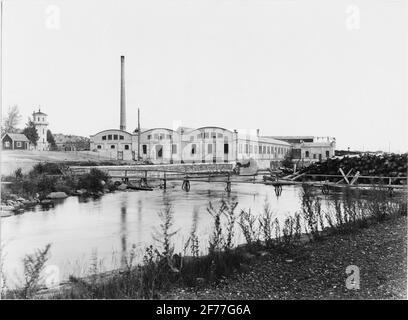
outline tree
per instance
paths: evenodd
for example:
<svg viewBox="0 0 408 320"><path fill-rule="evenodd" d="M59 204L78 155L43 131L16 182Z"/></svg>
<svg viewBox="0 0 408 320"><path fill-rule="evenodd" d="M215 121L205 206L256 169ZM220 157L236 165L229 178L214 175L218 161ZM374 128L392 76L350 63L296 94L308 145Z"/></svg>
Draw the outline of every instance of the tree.
<svg viewBox="0 0 408 320"><path fill-rule="evenodd" d="M21 115L20 113L17 105L12 106L14 107L9 107L7 114L4 118L3 121L1 129L1 134L8 133L14 133L18 131L17 126L21 120Z"/></svg>
<svg viewBox="0 0 408 320"><path fill-rule="evenodd" d="M25 134L29 141L35 146L37 145L37 141L39 140L39 136L34 124L34 122L29 118L28 117L28 122L22 133Z"/></svg>
<svg viewBox="0 0 408 320"><path fill-rule="evenodd" d="M57 150L57 146L55 140L55 139L51 131L51 130L48 129L47 132L47 141L50 145L50 150Z"/></svg>

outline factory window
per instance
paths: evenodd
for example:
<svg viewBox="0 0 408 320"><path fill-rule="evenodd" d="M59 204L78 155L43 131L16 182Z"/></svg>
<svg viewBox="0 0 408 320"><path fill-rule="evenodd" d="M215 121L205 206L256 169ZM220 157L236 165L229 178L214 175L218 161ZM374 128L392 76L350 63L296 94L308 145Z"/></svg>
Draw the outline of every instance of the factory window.
<svg viewBox="0 0 408 320"><path fill-rule="evenodd" d="M309 151L305 151L305 157L308 158L309 158Z"/></svg>
<svg viewBox="0 0 408 320"><path fill-rule="evenodd" d="M222 138L223 136L223 134L222 133L218 133L217 136L218 138Z"/></svg>
<svg viewBox="0 0 408 320"><path fill-rule="evenodd" d="M97 149L101 149L103 147L101 145L97 145Z"/></svg>
<svg viewBox="0 0 408 320"><path fill-rule="evenodd" d="M147 139L150 140L151 140L151 135L147 135Z"/></svg>
<svg viewBox="0 0 408 320"><path fill-rule="evenodd" d="M196 154L196 146L197 145L193 144L192 143L191 154Z"/></svg>
<svg viewBox="0 0 408 320"><path fill-rule="evenodd" d="M208 144L208 154L212 154L212 144Z"/></svg>
<svg viewBox="0 0 408 320"><path fill-rule="evenodd" d="M111 145L111 149L115 149L115 145Z"/></svg>
<svg viewBox="0 0 408 320"><path fill-rule="evenodd" d="M229 145L230 144L226 143L224 145L224 154L228 154L229 152Z"/></svg>
<svg viewBox="0 0 408 320"><path fill-rule="evenodd" d="M143 144L145 145L142 145L142 151L145 156L147 153L147 145Z"/></svg>
<svg viewBox="0 0 408 320"><path fill-rule="evenodd" d="M108 140L112 140L112 135L108 135Z"/></svg>
<svg viewBox="0 0 408 320"><path fill-rule="evenodd" d="M106 136L102 136L102 140L106 140Z"/></svg>
<svg viewBox="0 0 408 320"><path fill-rule="evenodd" d="M124 136L123 135L119 135L119 139L122 140L124 140Z"/></svg>
<svg viewBox="0 0 408 320"><path fill-rule="evenodd" d="M176 144L172 144L172 154L177 154L177 145Z"/></svg>
<svg viewBox="0 0 408 320"><path fill-rule="evenodd" d="M329 158L330 156L330 152L328 151L326 151L326 158Z"/></svg>
<svg viewBox="0 0 408 320"><path fill-rule="evenodd" d="M125 145L125 150L129 150L129 145Z"/></svg>
<svg viewBox="0 0 408 320"><path fill-rule="evenodd" d="M114 140L118 140L118 135L114 134L116 135L113 135Z"/></svg>

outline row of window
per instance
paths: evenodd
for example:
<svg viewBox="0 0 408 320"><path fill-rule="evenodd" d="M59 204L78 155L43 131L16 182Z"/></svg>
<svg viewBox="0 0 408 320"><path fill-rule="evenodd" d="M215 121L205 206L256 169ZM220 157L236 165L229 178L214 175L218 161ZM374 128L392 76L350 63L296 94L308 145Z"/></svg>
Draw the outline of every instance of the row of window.
<svg viewBox="0 0 408 320"><path fill-rule="evenodd" d="M310 156L310 155L309 151L305 151L305 158L309 158ZM327 150L325 153L327 159L328 158L330 157L330 151ZM313 159L317 159L317 155L319 154L313 154ZM321 156L321 154L318 155Z"/></svg>
<svg viewBox="0 0 408 320"><path fill-rule="evenodd" d="M116 145L110 145L110 149L116 149ZM127 150L129 150L129 145L124 145L124 149ZM97 149L102 149L102 145L97 145Z"/></svg>
<svg viewBox="0 0 408 320"><path fill-rule="evenodd" d="M197 153L197 146L196 144L192 144L191 147L191 153L192 155ZM207 147L207 152L208 154L212 154L213 152L213 144L208 144ZM173 154L177 154L177 144L172 144L172 149L171 147L172 153ZM144 144L142 146L142 151L143 155L146 155L147 153L147 146L148 145ZM229 147L228 149L228 144L224 144L224 153L228 153ZM112 149L116 149L116 145L113 144L109 146ZM124 149L127 150L129 150L129 145L124 145ZM97 149L102 149L102 145L97 145Z"/></svg>
<svg viewBox="0 0 408 320"><path fill-rule="evenodd" d="M203 132L197 135L197 139L202 139L202 138L206 139L210 138L210 135L212 139L216 138L223 138L223 134L221 133L211 132L211 134L208 132ZM191 140L191 137L190 138Z"/></svg>
<svg viewBox="0 0 408 320"><path fill-rule="evenodd" d="M172 139L172 135L168 134L152 134L154 135L149 134L148 136L147 134L147 139L150 140L153 138L155 140L163 140L167 139L170 140ZM196 136L197 139L202 139L202 138L206 139L210 138L210 133L208 132L206 133L201 133ZM223 134L219 133L212 132L211 134L211 138L222 138L224 137ZM195 137L194 136L190 136L190 141L194 141Z"/></svg>
<svg viewBox="0 0 408 320"><path fill-rule="evenodd" d="M9 141L5 141L5 146L6 148L10 147L11 143ZM16 143L16 147L22 147L22 142L18 141Z"/></svg>
<svg viewBox="0 0 408 320"><path fill-rule="evenodd" d="M252 154L252 153L257 154L286 154L289 150L289 148L272 146L260 145L257 147L256 145L246 144L239 144L239 153Z"/></svg>
<svg viewBox="0 0 408 320"><path fill-rule="evenodd" d="M112 134L108 135L102 136L102 140L124 140L124 136L122 135L113 134L113 135Z"/></svg>
<svg viewBox="0 0 408 320"><path fill-rule="evenodd" d="M172 139L172 135L168 134L153 134L153 139L158 140L162 140L166 139L170 140ZM150 140L152 139L152 135L147 135L147 139Z"/></svg>

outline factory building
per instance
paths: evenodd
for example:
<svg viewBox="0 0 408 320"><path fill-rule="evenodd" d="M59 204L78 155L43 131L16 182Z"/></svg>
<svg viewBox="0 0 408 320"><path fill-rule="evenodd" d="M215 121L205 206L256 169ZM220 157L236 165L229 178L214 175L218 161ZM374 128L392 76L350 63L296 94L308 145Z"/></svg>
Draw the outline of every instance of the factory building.
<svg viewBox="0 0 408 320"><path fill-rule="evenodd" d="M121 160L137 160L138 154L141 160L146 160L156 163L209 163L232 162L244 162L250 159L256 160L261 167L270 167L271 162L282 160L292 148L289 143L271 138L264 137L213 126L207 126L195 129L181 128L175 130L164 128L147 129L140 132L140 150L138 150L138 132L130 133L123 130L115 129L105 130L91 136L91 150L99 152L109 158Z"/></svg>
<svg viewBox="0 0 408 320"><path fill-rule="evenodd" d="M292 154L294 160L300 160L305 163L309 162L313 162L325 160L334 156L335 155L336 139L333 137L325 137L303 136L274 136L275 139L285 141L291 144L293 148Z"/></svg>
<svg viewBox="0 0 408 320"><path fill-rule="evenodd" d="M215 126L209 126L197 128L180 127L175 130L167 128L159 128L141 129L139 124L137 129L133 133L126 131L126 110L124 80L124 57L121 56L120 120L119 129L110 129L102 131L90 136L90 150L97 152L108 158L128 161L135 160L145 160L156 164L171 163L209 163L232 162L246 162L250 159L255 160L260 168L268 168L278 165L294 148L299 149L301 154L309 154L312 158L319 154L326 156L334 156L334 144L330 144L329 154L326 150L326 144L322 142L318 145L313 141L297 139L293 141L288 137L275 137L261 136L259 130L254 131L229 129ZM317 158L322 160L322 155Z"/></svg>

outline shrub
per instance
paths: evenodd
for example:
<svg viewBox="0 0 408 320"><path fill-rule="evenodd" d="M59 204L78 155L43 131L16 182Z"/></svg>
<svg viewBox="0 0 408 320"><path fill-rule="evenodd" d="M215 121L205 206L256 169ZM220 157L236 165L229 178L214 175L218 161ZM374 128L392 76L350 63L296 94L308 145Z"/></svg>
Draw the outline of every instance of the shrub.
<svg viewBox="0 0 408 320"><path fill-rule="evenodd" d="M32 298L35 294L40 288L41 283L43 279L41 274L43 271L46 263L48 259L48 256L51 245L49 244L42 250L38 250L33 254L26 255L23 261L24 265L24 283L22 289L18 291L18 296L23 299Z"/></svg>
<svg viewBox="0 0 408 320"><path fill-rule="evenodd" d="M109 178L108 174L98 169L92 168L89 173L82 175L78 178L78 183L77 188L80 189L84 189L95 192L98 191L103 191L104 187L104 186L101 182L101 181L108 182Z"/></svg>
<svg viewBox="0 0 408 320"><path fill-rule="evenodd" d="M54 175L58 175L62 174L61 169L59 164L52 162L46 162L42 163L39 163L35 165L34 166L30 173L33 175L39 175L43 174Z"/></svg>
<svg viewBox="0 0 408 320"><path fill-rule="evenodd" d="M301 196L302 214L306 224L307 228L307 232L311 235L313 239L319 239L319 234L318 230L319 228L318 223L322 221L322 217L320 199L312 195L312 192L310 186L303 185L303 191Z"/></svg>
<svg viewBox="0 0 408 320"><path fill-rule="evenodd" d="M240 216L239 225L245 238L248 245L250 246L257 242L259 242L259 231L258 233L259 228L256 228L256 225L255 225L257 218L252 214L250 208L248 211L242 210Z"/></svg>
<svg viewBox="0 0 408 320"><path fill-rule="evenodd" d="M264 243L265 243L266 247L271 247L273 242L273 226L274 222L273 217L273 213L270 209L269 205L265 202L263 212L258 218L259 227L262 234Z"/></svg>

